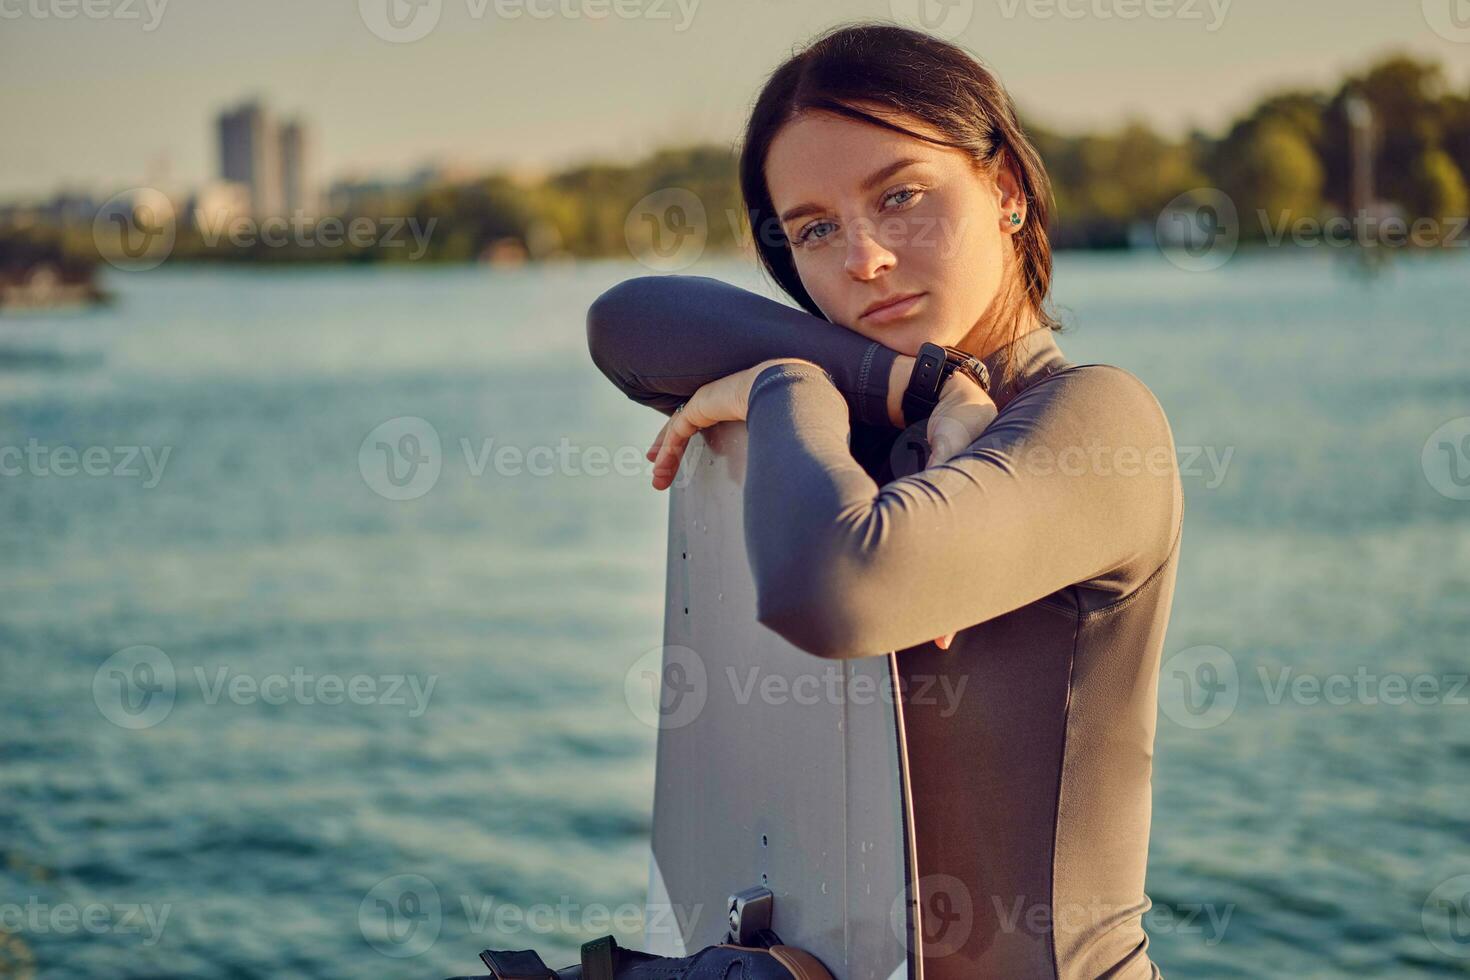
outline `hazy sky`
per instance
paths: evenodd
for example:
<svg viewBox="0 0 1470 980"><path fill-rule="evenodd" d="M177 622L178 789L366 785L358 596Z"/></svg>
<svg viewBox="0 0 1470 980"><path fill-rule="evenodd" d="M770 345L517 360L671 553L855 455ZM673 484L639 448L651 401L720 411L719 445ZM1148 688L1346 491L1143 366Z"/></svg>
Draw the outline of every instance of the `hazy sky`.
<svg viewBox="0 0 1470 980"><path fill-rule="evenodd" d="M1174 134L1196 125L1213 130L1264 92L1288 84L1322 85L1392 49L1441 59L1457 85L1470 85L1470 0L947 0L479 0L0 0L0 196L48 193L64 185L112 190L140 183L190 184L216 175L213 116L246 95L260 94L279 112L303 112L317 128L319 175L326 180L348 172L400 174L429 159L537 168L601 157L625 158L659 145L703 138L732 142L763 78L793 47L832 24L870 18L904 21L924 3L936 32L948 33L998 72L1024 111L1041 123L1068 130L1108 127L1133 113Z"/></svg>

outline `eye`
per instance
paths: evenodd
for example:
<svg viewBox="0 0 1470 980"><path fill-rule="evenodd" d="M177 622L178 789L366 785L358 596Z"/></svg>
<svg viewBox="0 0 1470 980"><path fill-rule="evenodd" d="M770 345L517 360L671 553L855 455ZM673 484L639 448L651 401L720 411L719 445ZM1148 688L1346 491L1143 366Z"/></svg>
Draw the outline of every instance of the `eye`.
<svg viewBox="0 0 1470 980"><path fill-rule="evenodd" d="M798 234L795 240L798 244L807 244L809 240L819 241L826 237L826 234L813 239L813 229L826 225L832 225L831 221L819 220L811 223L805 226Z"/></svg>
<svg viewBox="0 0 1470 980"><path fill-rule="evenodd" d="M912 195L899 202L899 206L909 204L923 193L923 189L919 187L904 187L896 190L885 196L885 202L905 194Z"/></svg>
<svg viewBox="0 0 1470 980"><path fill-rule="evenodd" d="M830 235L830 233L818 235L814 230L824 225L830 225L834 223L826 220L814 221L803 227L791 243L804 246L819 243ZM925 188L917 186L910 186L897 189L885 195L882 202L886 203L896 198L903 198L890 209L901 209L911 204L924 193Z"/></svg>

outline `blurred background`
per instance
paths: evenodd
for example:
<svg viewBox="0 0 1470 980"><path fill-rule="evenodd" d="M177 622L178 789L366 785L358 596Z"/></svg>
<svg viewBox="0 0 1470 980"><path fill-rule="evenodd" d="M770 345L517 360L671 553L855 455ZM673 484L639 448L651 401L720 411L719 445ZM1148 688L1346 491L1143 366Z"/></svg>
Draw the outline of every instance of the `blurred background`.
<svg viewBox="0 0 1470 980"><path fill-rule="evenodd" d="M661 642L667 507L642 456L663 418L616 392L586 356L584 311L601 290L633 275L709 274L777 297L755 268L733 174L738 129L765 75L797 46L827 27L860 19L894 20L961 43L1005 80L1056 184L1056 295L1069 359L1121 364L1149 384L1171 419L1187 498L1182 562L1162 671L1146 925L1165 977L1470 976L1470 706L1465 637L1470 626L1470 5L1464 0L1151 0L808 0L340 0L327 4L145 0L0 0L0 843L0 977L444 977L473 970L480 947L536 948L559 966L599 934L637 944L647 883L655 737L625 679Z"/></svg>

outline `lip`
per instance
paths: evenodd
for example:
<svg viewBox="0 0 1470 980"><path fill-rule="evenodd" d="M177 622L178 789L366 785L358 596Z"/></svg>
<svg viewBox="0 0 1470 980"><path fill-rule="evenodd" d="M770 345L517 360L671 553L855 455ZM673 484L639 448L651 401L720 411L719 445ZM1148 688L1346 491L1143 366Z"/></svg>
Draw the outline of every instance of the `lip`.
<svg viewBox="0 0 1470 980"><path fill-rule="evenodd" d="M901 295L878 301L870 306L860 315L859 319L866 319L872 322L886 322L904 317L914 310L919 299L928 294L922 292Z"/></svg>

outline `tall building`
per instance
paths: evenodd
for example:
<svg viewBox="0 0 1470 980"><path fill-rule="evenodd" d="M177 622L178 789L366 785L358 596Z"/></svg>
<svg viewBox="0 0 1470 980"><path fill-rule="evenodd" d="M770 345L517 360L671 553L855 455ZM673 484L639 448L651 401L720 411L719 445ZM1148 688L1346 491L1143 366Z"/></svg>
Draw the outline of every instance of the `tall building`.
<svg viewBox="0 0 1470 980"><path fill-rule="evenodd" d="M313 174L314 153L312 134L301 119L294 119L281 126L279 138L283 196L286 212L291 215L301 214L312 219L319 217L319 204L316 185Z"/></svg>
<svg viewBox="0 0 1470 980"><path fill-rule="evenodd" d="M279 125L266 106L258 101L250 101L222 113L218 118L221 179L246 186L250 197L250 212L258 219L301 214L312 220L320 216L319 189L314 174L314 137L306 122L296 117Z"/></svg>
<svg viewBox="0 0 1470 980"><path fill-rule="evenodd" d="M252 213L258 218L280 215L283 210L281 175L282 171L277 128L267 109L260 102L247 102L220 115L218 119L220 146L220 172L223 180L239 182L249 189Z"/></svg>

